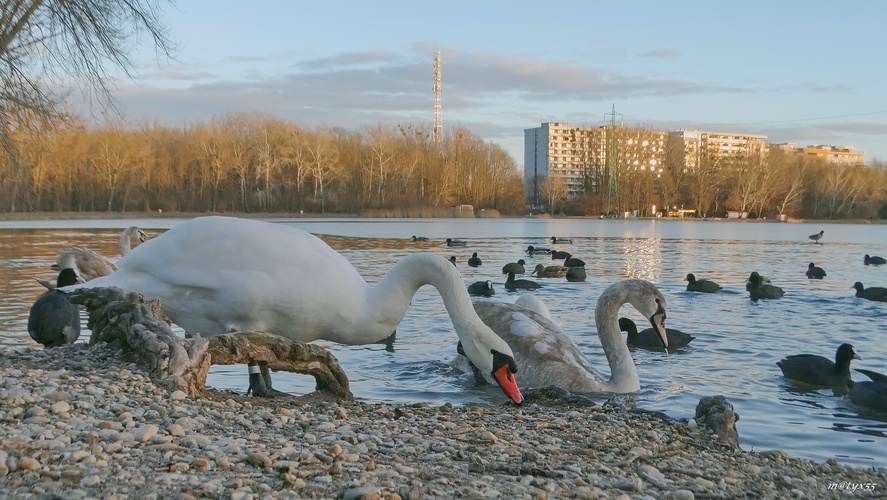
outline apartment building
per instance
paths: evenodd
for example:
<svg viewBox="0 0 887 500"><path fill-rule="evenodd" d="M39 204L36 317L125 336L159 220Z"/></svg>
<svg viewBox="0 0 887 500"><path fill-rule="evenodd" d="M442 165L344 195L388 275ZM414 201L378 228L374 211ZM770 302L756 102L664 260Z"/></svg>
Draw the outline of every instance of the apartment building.
<svg viewBox="0 0 887 500"><path fill-rule="evenodd" d="M525 129L524 177L527 195L533 199L538 199L541 194L541 183L547 178L562 178L568 187L570 196L582 193L587 189L597 192L604 189L612 172L661 170L667 132L617 126L575 126L562 122L546 122L535 128Z"/></svg>
<svg viewBox="0 0 887 500"><path fill-rule="evenodd" d="M796 142L787 142L789 143L771 144L770 147L775 148L791 153L801 154L806 156L818 158L830 164L849 165L857 165L865 163L865 150L858 150L851 146L818 145L814 145L803 147L798 147Z"/></svg>
<svg viewBox="0 0 887 500"><path fill-rule="evenodd" d="M683 155L686 169L690 171L695 170L706 157L725 158L740 156L764 155L768 148L768 139L766 135L717 132L681 129L670 133L681 150Z"/></svg>

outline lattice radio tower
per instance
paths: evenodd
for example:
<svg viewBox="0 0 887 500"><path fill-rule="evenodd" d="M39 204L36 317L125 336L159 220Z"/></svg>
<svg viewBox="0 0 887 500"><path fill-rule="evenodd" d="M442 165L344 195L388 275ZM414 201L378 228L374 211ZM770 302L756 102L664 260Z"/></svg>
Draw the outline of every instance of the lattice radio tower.
<svg viewBox="0 0 887 500"><path fill-rule="evenodd" d="M441 53L440 49L435 49L434 53L433 76L434 109L433 116L433 133L432 138L434 144L439 143L442 128L441 113Z"/></svg>
<svg viewBox="0 0 887 500"><path fill-rule="evenodd" d="M621 147L621 134L617 133L617 129L616 116L622 117L622 114L615 111L615 104L613 104L612 112L604 115L610 117L609 123L606 129L608 142L606 157L608 181L607 192L607 211L615 209L619 209L618 183L616 171L617 169L616 163L621 157L620 151Z"/></svg>

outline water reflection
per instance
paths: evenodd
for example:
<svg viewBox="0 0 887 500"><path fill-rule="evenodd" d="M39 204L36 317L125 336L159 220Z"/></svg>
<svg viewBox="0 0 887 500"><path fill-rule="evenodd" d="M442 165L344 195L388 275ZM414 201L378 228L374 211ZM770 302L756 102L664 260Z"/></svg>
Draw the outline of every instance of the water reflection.
<svg viewBox="0 0 887 500"><path fill-rule="evenodd" d="M490 279L497 291L493 300L513 301L518 295L504 292L501 266L523 257L529 270L538 263L552 264L548 256L526 256L527 245L546 246L552 234L573 238L573 243L553 245L587 262L588 280L583 283L569 283L561 279L540 279L543 288L535 292L549 307L556 322L571 334L595 366L608 366L594 328L593 305L604 288L620 278L635 277L655 282L667 299L669 325L696 336L693 342L672 355L632 348L643 390L634 397L639 408L664 411L675 417L692 418L698 399L705 395L726 394L742 418L737 424L744 449L785 449L794 455L821 460L837 456L850 463L887 465L886 416L856 409L848 400L829 391L797 392L783 379L775 362L788 354L809 353L830 356L840 342L852 341L864 359L859 366L887 373L887 348L881 338L887 305L856 299L850 287L855 281L871 281L871 286L887 286L887 269L865 268L861 255L887 253L887 226L824 225L830 241L814 245L805 237L819 230L800 225L654 221L518 220L326 221L292 219L278 222L308 228L348 258L369 283L376 283L397 260L418 250L456 257L466 283ZM339 360L351 380L353 392L360 398L382 401L476 402L503 403L505 397L495 388L476 386L471 377L448 367L455 350L456 334L434 288L420 288L398 330L393 352L381 345L351 346L323 343ZM55 278L49 267L57 253L66 246L84 246L115 257L121 228L135 224L154 236L177 222L172 219L152 221L105 221L83 229L62 225L56 229L0 228L0 345L24 348L36 347L26 332L28 309L43 289L33 278ZM752 269L768 276L787 291L783 300L751 303L743 286ZM246 390L245 366L214 366L208 383L216 388ZM314 390L312 377L275 373L275 388L298 393ZM715 294L687 293L684 278L688 271L720 283L725 289ZM823 281L805 279L806 266L812 261L825 268L829 274ZM457 235L470 241L468 247L447 248L442 240ZM484 259L479 269L463 265L475 251ZM629 306L620 311L641 325L647 323ZM411 242L413 233L430 236L429 242ZM80 341L89 339L86 329Z"/></svg>

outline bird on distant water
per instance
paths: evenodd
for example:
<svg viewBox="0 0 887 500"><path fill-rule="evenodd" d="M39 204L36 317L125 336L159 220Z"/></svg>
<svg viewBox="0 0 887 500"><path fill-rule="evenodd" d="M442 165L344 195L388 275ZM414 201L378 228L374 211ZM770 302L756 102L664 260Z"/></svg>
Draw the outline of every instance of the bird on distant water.
<svg viewBox="0 0 887 500"><path fill-rule="evenodd" d="M570 244L572 243L572 239L564 238L558 238L554 236L553 235L550 239L550 240L552 244Z"/></svg>
<svg viewBox="0 0 887 500"><path fill-rule="evenodd" d="M538 248L531 245L529 245L526 251L528 255L547 254L551 253L551 250L547 248Z"/></svg>
<svg viewBox="0 0 887 500"><path fill-rule="evenodd" d="M457 265L456 262L456 258L455 256L451 256L448 260L455 266Z"/></svg>
<svg viewBox="0 0 887 500"><path fill-rule="evenodd" d="M33 340L47 347L55 347L75 342L80 334L80 320L79 307L71 302L66 293L58 290L49 290L39 297L31 307L28 320L28 332ZM55 286L59 288L84 282L72 268L66 268L60 271Z"/></svg>
<svg viewBox="0 0 887 500"><path fill-rule="evenodd" d="M757 271L751 273L748 279L750 296L752 301L756 301L760 299L776 299L781 298L784 294L783 289L777 286L766 284L762 282L762 278Z"/></svg>
<svg viewBox="0 0 887 500"><path fill-rule="evenodd" d="M413 242L423 241L427 241L430 239L426 237L418 237L414 235L411 238Z"/></svg>
<svg viewBox="0 0 887 500"><path fill-rule="evenodd" d="M530 280L523 279L519 279L515 280L514 273L509 272L508 277L504 285L507 290L524 289L535 289L542 288L540 284Z"/></svg>
<svg viewBox="0 0 887 500"><path fill-rule="evenodd" d="M877 266L880 265L887 264L887 260L882 257L878 256L869 256L867 253L864 257L864 265L873 265Z"/></svg>
<svg viewBox="0 0 887 500"><path fill-rule="evenodd" d="M836 352L834 362L822 356L809 354L790 355L776 363L780 368L786 378L796 380L810 385L824 387L835 387L846 386L851 379L849 368L852 359L862 360L853 345L845 343L839 346Z"/></svg>
<svg viewBox="0 0 887 500"><path fill-rule="evenodd" d="M570 256L572 257L567 258L564 263L564 267L585 267L586 263L582 260L578 258Z"/></svg>
<svg viewBox="0 0 887 500"><path fill-rule="evenodd" d="M861 282L855 282L852 288L856 290L855 296L861 298L873 301L887 302L887 288L881 287L871 287L865 288Z"/></svg>
<svg viewBox="0 0 887 500"><path fill-rule="evenodd" d="M824 230L817 233L809 236L809 239L813 240L813 241L818 243L821 238L822 238L824 234Z"/></svg>
<svg viewBox="0 0 887 500"><path fill-rule="evenodd" d="M482 265L482 261L478 256L477 252L472 253L472 257L468 259L468 265L471 267L477 267L481 265Z"/></svg>
<svg viewBox="0 0 887 500"><path fill-rule="evenodd" d="M687 291L701 292L706 293L713 293L722 289L722 287L716 283L709 280L697 280L694 274L690 273L686 275L685 281L688 281Z"/></svg>
<svg viewBox="0 0 887 500"><path fill-rule="evenodd" d="M559 278L563 277L567 274L568 268L561 266L546 266L543 264L536 264L534 271L530 274L540 278Z"/></svg>
<svg viewBox="0 0 887 500"><path fill-rule="evenodd" d="M526 263L524 259L520 259L516 262L512 262L505 265L502 269L503 274L507 274L509 272L513 272L516 274L525 274L525 265Z"/></svg>
<svg viewBox="0 0 887 500"><path fill-rule="evenodd" d="M860 382L848 381L849 393L849 399L857 406L866 408L882 412L887 412L887 376L873 371L860 369L855 370L869 377L872 381L864 381Z"/></svg>
<svg viewBox="0 0 887 500"><path fill-rule="evenodd" d="M810 279L823 279L827 275L824 269L820 267L814 266L816 265L812 262L808 264L808 268L806 272L806 276Z"/></svg>
<svg viewBox="0 0 887 500"><path fill-rule="evenodd" d="M572 256L569 252L563 251L552 251L550 254L552 260L568 259Z"/></svg>
<svg viewBox="0 0 887 500"><path fill-rule="evenodd" d="M469 295L476 296L484 296L489 297L495 294L495 292L491 281L487 280L488 281L478 281L470 284L467 288Z"/></svg>
<svg viewBox="0 0 887 500"><path fill-rule="evenodd" d="M449 238L447 238L446 241L447 246L466 246L467 242L463 240L457 240Z"/></svg>
<svg viewBox="0 0 887 500"><path fill-rule="evenodd" d="M661 351L664 349L658 334L653 328L647 328L639 332L634 321L625 317L620 317L618 321L621 332L627 332L627 344L630 346L650 348ZM668 341L668 350L671 350L688 345L695 337L676 329L666 328L665 330Z"/></svg>
<svg viewBox="0 0 887 500"><path fill-rule="evenodd" d="M566 280L569 282L585 282L587 277L587 273L584 267L567 267L568 270L566 274Z"/></svg>

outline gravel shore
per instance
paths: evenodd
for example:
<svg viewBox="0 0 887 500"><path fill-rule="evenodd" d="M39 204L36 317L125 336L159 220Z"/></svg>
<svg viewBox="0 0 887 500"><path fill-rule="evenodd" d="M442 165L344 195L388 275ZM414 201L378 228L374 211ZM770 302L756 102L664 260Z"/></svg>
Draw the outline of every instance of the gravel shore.
<svg viewBox="0 0 887 500"><path fill-rule="evenodd" d="M309 397L263 400L208 389L203 400L188 400L182 392L167 393L111 346L76 344L48 350L0 348L0 499L53 498L157 499L162 498L342 498L346 499L551 498L834 498L887 496L887 469L854 467L792 458L782 452L747 452L723 444L690 421L678 421L657 413L553 401L507 406L341 403Z"/></svg>

